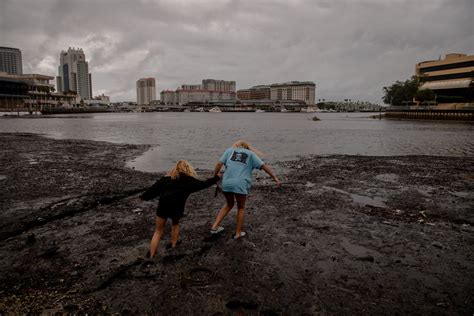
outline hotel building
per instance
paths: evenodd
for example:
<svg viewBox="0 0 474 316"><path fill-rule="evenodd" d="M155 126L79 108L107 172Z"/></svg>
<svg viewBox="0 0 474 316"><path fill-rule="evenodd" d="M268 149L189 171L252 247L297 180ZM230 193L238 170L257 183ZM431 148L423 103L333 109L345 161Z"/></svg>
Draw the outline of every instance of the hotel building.
<svg viewBox="0 0 474 316"><path fill-rule="evenodd" d="M270 85L270 98L273 100L279 100L277 101L285 100L302 101L309 105L314 105L315 101L315 95L316 83L308 81L303 82L295 81L284 83L278 83Z"/></svg>
<svg viewBox="0 0 474 316"><path fill-rule="evenodd" d="M21 51L17 48L4 47L0 47L0 72L4 72L8 74L16 74L20 75L23 73L22 66L22 58Z"/></svg>
<svg viewBox="0 0 474 316"><path fill-rule="evenodd" d="M92 99L92 84L91 75L89 72L88 63L86 60L85 55L82 49L69 48L67 51L62 51L60 55L60 64L58 68L58 75L56 78L58 91L67 93L74 92L83 99Z"/></svg>
<svg viewBox="0 0 474 316"><path fill-rule="evenodd" d="M240 90L237 91L237 98L240 100L255 100L270 99L271 94L271 90L269 85L257 85L259 86L254 86L248 89L244 89Z"/></svg>
<svg viewBox="0 0 474 316"><path fill-rule="evenodd" d="M160 100L162 104L167 105L174 105L175 103L175 92L170 90L162 90L160 94Z"/></svg>
<svg viewBox="0 0 474 316"><path fill-rule="evenodd" d="M139 79L136 83L137 99L137 104L140 105L149 105L151 101L155 100L156 98L156 94L155 79L153 78L141 78L143 79Z"/></svg>
<svg viewBox="0 0 474 316"><path fill-rule="evenodd" d="M214 91L227 92L235 92L236 88L236 84L235 81L230 81L211 79L205 79L203 80L202 81L202 90Z"/></svg>
<svg viewBox="0 0 474 316"><path fill-rule="evenodd" d="M433 91L436 95L438 103L452 103L473 102L474 76L474 55L459 54L452 53L446 55L444 59L420 62L416 66L416 74L420 83L419 90L429 89Z"/></svg>
<svg viewBox="0 0 474 316"><path fill-rule="evenodd" d="M191 85L187 84L182 85L175 91L166 90L161 92L160 95L161 102L166 105L177 105L181 106L190 103L201 104L218 103L221 101L224 103L231 101L235 101L236 97L235 87L236 85L235 81L230 81L211 79L204 79L201 84L195 84Z"/></svg>

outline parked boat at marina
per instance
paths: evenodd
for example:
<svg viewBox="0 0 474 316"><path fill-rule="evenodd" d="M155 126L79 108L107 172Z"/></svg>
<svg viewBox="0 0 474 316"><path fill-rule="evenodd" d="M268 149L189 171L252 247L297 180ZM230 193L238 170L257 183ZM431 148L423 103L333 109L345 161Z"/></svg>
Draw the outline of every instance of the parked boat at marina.
<svg viewBox="0 0 474 316"><path fill-rule="evenodd" d="M308 106L307 108L301 108L300 112L311 113L317 112L317 109L313 107Z"/></svg>
<svg viewBox="0 0 474 316"><path fill-rule="evenodd" d="M216 107L211 108L209 111L210 112L217 113L222 112L220 108L216 106Z"/></svg>

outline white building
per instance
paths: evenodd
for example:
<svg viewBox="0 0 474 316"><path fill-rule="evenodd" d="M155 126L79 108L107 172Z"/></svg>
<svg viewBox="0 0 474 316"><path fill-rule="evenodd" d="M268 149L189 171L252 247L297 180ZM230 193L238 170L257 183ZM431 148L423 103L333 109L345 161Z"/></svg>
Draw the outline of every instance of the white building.
<svg viewBox="0 0 474 316"><path fill-rule="evenodd" d="M84 103L88 105L102 105L109 106L110 104L110 97L103 94L97 96L92 99L88 99L84 100Z"/></svg>
<svg viewBox="0 0 474 316"><path fill-rule="evenodd" d="M136 83L137 97L137 104L140 105L149 105L151 101L156 100L156 94L155 79L153 78L141 78L143 79L139 79Z"/></svg>
<svg viewBox="0 0 474 316"><path fill-rule="evenodd" d="M92 99L92 82L88 67L88 63L86 60L85 55L82 49L69 48L68 51L62 51L60 55L60 64L58 68L58 76L56 77L57 83L57 91L62 92L74 92L83 99Z"/></svg>
<svg viewBox="0 0 474 316"><path fill-rule="evenodd" d="M165 90L160 93L160 102L166 105L175 105L175 91Z"/></svg>
<svg viewBox="0 0 474 316"><path fill-rule="evenodd" d="M270 85L270 96L271 100L295 100L304 101L308 105L315 105L315 95L316 83L308 81L305 82L293 81L285 83L278 83Z"/></svg>
<svg viewBox="0 0 474 316"><path fill-rule="evenodd" d="M166 90L161 92L160 95L161 102L166 105L184 105L190 103L204 103L224 101L236 101L235 81L230 81L211 79L203 79L201 84L184 84L175 91Z"/></svg>
<svg viewBox="0 0 474 316"><path fill-rule="evenodd" d="M232 91L220 91L198 90L188 90L178 89L175 93L175 103L179 105L184 105L188 103L204 103L218 101L227 101L236 99L236 93Z"/></svg>

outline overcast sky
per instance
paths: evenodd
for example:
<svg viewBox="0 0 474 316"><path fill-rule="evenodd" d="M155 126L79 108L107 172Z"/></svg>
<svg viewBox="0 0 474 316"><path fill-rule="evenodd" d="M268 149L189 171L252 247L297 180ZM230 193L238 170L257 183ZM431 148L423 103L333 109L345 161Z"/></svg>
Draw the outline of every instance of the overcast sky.
<svg viewBox="0 0 474 316"><path fill-rule="evenodd" d="M0 46L18 47L22 50L24 73L38 73L56 76L60 51L72 47L83 47L93 80L93 94L109 94L113 101L136 100L135 81L142 77L156 77L157 96L161 90L175 89L182 84L197 84L204 78L236 80L238 90L255 85L296 80L310 80L316 83L316 99L339 100L347 98L381 103L382 87L412 76L417 62L434 59L449 52L474 54L474 0L132 0L0 0Z"/></svg>

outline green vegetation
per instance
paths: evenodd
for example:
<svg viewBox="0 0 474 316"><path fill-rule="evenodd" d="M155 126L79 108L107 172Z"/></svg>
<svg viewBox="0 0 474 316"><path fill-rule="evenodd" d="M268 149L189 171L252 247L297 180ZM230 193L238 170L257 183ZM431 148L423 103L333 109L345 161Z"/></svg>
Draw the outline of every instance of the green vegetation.
<svg viewBox="0 0 474 316"><path fill-rule="evenodd" d="M403 105L407 104L412 103L418 90L418 80L416 76L412 76L410 79L403 81L397 81L392 85L387 87L383 87L384 95L382 99L385 104L396 105Z"/></svg>
<svg viewBox="0 0 474 316"><path fill-rule="evenodd" d="M416 100L421 102L422 104L432 102L430 101L435 101L436 96L434 92L433 91L428 89L423 89L425 90L418 90L415 94L415 98Z"/></svg>

